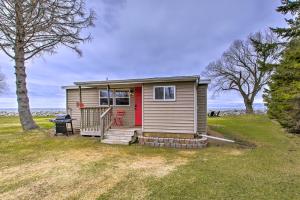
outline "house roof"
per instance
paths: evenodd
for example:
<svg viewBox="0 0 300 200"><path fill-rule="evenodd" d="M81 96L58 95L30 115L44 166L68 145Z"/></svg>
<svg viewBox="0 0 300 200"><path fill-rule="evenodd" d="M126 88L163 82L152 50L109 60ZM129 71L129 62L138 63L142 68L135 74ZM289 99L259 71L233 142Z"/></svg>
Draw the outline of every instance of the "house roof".
<svg viewBox="0 0 300 200"><path fill-rule="evenodd" d="M95 81L74 82L75 85L71 86L65 86L61 88L66 89L73 89L78 88L78 86L86 87L101 86L114 85L133 84L153 83L172 82L179 82L194 81L198 83L199 84L209 84L211 80L205 79L200 79L200 76L196 75L192 75L194 76L182 76L162 77L145 78L139 79L126 79L116 80L96 81Z"/></svg>

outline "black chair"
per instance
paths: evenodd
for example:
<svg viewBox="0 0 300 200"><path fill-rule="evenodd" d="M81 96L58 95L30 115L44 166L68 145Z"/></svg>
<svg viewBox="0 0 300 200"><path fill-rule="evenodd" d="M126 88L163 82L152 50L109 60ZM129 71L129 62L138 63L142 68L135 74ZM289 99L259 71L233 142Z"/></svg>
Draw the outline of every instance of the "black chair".
<svg viewBox="0 0 300 200"><path fill-rule="evenodd" d="M216 112L214 111L210 111L212 112L208 113L208 117L220 117L220 111Z"/></svg>

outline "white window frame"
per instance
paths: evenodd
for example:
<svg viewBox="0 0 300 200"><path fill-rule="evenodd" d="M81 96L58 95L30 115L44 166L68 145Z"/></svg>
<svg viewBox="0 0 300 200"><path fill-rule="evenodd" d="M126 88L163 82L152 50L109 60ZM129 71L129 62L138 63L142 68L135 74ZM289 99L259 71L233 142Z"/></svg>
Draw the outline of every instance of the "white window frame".
<svg viewBox="0 0 300 200"><path fill-rule="evenodd" d="M113 93L114 93L113 104L115 107L126 107L124 106L128 107L129 106L130 108L130 95L131 97L130 93L130 89L115 89ZM129 104L127 105L117 105L116 102L116 98L128 98L129 100ZM128 97L116 97L115 93L116 91L127 92L128 92Z"/></svg>
<svg viewBox="0 0 300 200"><path fill-rule="evenodd" d="M130 95L131 97L130 93L130 89L110 89L111 92L112 90L112 96L109 97L113 99L113 104L110 106L119 107L130 107L130 101L131 101L130 97L131 99ZM120 98L129 98L129 105L116 105L116 102L115 91L124 91L128 92L128 95L130 96L126 97L117 97ZM108 107L108 105L101 105L101 98L108 98L106 97L101 97L101 90L107 90L105 89L99 89L99 106L102 107Z"/></svg>
<svg viewBox="0 0 300 200"><path fill-rule="evenodd" d="M154 86L153 89L153 100L156 101L171 102L177 101L176 100L176 86L174 85L167 85L163 86ZM174 89L174 99L165 99L165 89L170 87L173 87ZM164 88L164 90L163 99L156 99L155 96L155 89L158 88Z"/></svg>
<svg viewBox="0 0 300 200"><path fill-rule="evenodd" d="M108 90L106 89L99 89L99 95L98 93L99 102L99 106L102 107L108 107L108 105L101 105L101 98L108 98L106 97L101 97L101 91L104 90ZM114 105L114 90L110 89L111 93L112 91L112 96L109 97L112 98L113 102Z"/></svg>

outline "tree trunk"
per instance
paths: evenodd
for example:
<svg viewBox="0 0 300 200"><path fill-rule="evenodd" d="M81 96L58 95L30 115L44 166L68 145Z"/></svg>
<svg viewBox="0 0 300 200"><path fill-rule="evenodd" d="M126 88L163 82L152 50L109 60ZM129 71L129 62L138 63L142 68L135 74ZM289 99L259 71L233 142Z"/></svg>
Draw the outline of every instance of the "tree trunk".
<svg viewBox="0 0 300 200"><path fill-rule="evenodd" d="M27 95L26 80L26 75L24 57L24 52L17 52L20 50L16 50L17 54L16 55L15 64L16 64L15 68L16 80L16 90L18 105L18 109L20 121L22 126L23 130L29 130L33 129L38 128L38 127L34 121L32 115L30 111L28 93Z"/></svg>
<svg viewBox="0 0 300 200"><path fill-rule="evenodd" d="M23 130L29 130L33 129L38 128L38 127L34 121L31 112L30 113L29 100L26 85L26 81L25 58L25 54L24 45L25 35L23 19L23 14L22 5L21 1L16 1L15 5L16 19L16 28L15 51L15 63L16 85L16 90L18 105L18 109L20 121L22 126Z"/></svg>
<svg viewBox="0 0 300 200"><path fill-rule="evenodd" d="M253 101L246 99L244 99L244 101L246 109L246 113L249 114L254 114L253 103Z"/></svg>

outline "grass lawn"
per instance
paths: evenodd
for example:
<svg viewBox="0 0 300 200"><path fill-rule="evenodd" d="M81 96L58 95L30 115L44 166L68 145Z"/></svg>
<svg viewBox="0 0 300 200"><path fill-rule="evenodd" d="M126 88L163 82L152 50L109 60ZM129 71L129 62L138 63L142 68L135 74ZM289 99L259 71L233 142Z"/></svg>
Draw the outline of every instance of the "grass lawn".
<svg viewBox="0 0 300 200"><path fill-rule="evenodd" d="M35 118L42 129L33 132L23 133L16 117L0 117L0 199L140 199L289 199L300 199L300 137L285 134L276 123L272 122L265 116L240 116L209 119L210 129L222 133L226 137L255 144L256 148L247 148L237 145L211 146L201 150L184 150L143 147L137 145L125 146L116 146L100 144L97 139L77 136L67 137L54 137L49 134L49 129L52 125L47 118Z"/></svg>

